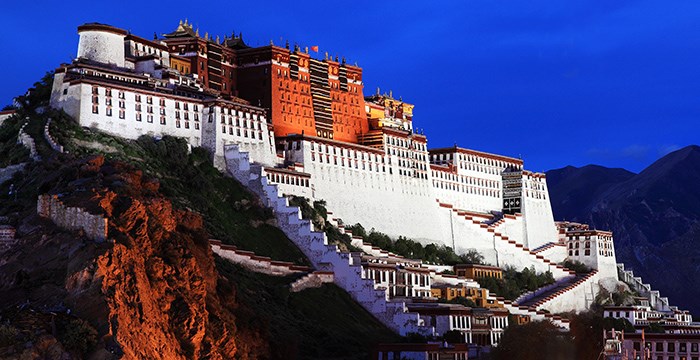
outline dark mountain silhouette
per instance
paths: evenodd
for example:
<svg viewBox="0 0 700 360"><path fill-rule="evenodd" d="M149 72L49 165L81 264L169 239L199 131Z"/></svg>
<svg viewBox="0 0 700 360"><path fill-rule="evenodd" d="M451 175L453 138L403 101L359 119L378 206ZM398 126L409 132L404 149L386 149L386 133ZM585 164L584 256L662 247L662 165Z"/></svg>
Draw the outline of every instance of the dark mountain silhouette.
<svg viewBox="0 0 700 360"><path fill-rule="evenodd" d="M613 230L618 262L622 262L658 290L674 304L698 314L700 310L700 265L700 186L700 146L689 146L664 156L638 174L634 174L622 169L614 169L593 165L577 168L569 166L547 172L548 184L555 218L589 223L596 228Z"/></svg>

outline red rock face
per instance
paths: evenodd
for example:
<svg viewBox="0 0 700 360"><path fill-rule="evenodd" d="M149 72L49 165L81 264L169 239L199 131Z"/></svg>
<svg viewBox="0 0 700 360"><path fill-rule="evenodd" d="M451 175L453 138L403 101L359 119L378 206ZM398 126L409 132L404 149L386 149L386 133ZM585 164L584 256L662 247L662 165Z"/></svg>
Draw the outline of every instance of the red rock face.
<svg viewBox="0 0 700 360"><path fill-rule="evenodd" d="M99 204L109 216L111 238L116 240L112 248L97 259L96 278L100 280L102 292L109 310L109 331L121 346L126 358L175 359L196 358L229 359L236 355L236 332L233 314L221 305L217 291L217 275L201 217L189 212L174 210L170 202L156 193L157 183L151 180L143 181L140 173L127 172L120 175L132 193L128 197L107 190L99 200ZM234 299L235 294L220 294Z"/></svg>
<svg viewBox="0 0 700 360"><path fill-rule="evenodd" d="M81 207L93 214L103 213L109 220L109 240L105 243L97 243L75 232L60 231L51 221L28 214L22 226L24 236L18 248L0 262L0 294L5 304L0 304L1 311L16 309L15 304L28 303L31 308L43 309L65 304L71 314L61 313L68 319L78 317L88 322L98 333L97 344L91 355L123 352L123 359L198 359L269 358L269 342L254 329L237 329L235 314L245 309L237 304L235 286L217 272L202 217L196 213L174 209L171 202L159 192L159 183L124 164L93 157L86 161L76 161L61 168L64 185L56 187L50 191L63 194L61 200L72 206ZM51 315L26 310L23 314L43 314L46 318L27 330L33 334L37 327L48 336L52 335ZM23 343L16 348L21 352L25 348ZM53 342L62 337L54 333ZM31 352L41 344L36 343Z"/></svg>

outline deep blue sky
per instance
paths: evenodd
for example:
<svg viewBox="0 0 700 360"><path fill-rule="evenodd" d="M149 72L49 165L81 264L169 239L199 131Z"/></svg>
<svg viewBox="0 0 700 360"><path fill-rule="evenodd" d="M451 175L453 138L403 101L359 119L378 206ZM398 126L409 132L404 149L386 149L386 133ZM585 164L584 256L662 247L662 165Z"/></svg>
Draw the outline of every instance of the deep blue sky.
<svg viewBox="0 0 700 360"><path fill-rule="evenodd" d="M303 46L319 45L320 53L343 56L364 68L365 94L375 93L377 86L415 104L414 126L425 129L431 147L458 145L523 158L528 169L539 171L570 165L580 166L591 163L639 171L661 155L685 145L698 143L700 100L700 1L541 0L495 1L470 0L438 5L431 2L398 2L383 5L375 1L322 2L204 1L198 2L156 1L86 1L82 2L4 1L0 15L1 68L6 70L0 90L0 104L7 104L48 70L75 57L77 46L76 26L86 22L101 22L128 29L145 38L173 30L179 19L187 18L205 32L223 35L241 31L250 45L263 45L286 38ZM193 11L193 6L204 4L208 11Z"/></svg>

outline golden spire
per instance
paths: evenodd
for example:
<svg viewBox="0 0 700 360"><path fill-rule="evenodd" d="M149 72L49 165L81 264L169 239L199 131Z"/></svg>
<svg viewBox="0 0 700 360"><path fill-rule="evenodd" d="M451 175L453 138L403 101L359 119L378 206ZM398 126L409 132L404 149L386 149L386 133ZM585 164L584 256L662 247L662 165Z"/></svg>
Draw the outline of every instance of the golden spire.
<svg viewBox="0 0 700 360"><path fill-rule="evenodd" d="M205 40L209 41L207 40L209 40L209 36L208 32L205 32Z"/></svg>
<svg viewBox="0 0 700 360"><path fill-rule="evenodd" d="M199 37L200 36L199 32L199 28L196 29L196 34L195 32L196 37Z"/></svg>

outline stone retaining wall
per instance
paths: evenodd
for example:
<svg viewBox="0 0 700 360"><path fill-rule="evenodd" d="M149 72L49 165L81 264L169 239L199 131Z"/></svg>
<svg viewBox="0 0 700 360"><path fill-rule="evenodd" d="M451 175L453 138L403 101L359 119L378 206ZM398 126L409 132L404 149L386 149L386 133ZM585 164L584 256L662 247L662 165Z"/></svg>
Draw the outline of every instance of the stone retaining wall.
<svg viewBox="0 0 700 360"><path fill-rule="evenodd" d="M39 196L37 203L37 215L50 219L57 225L65 229L74 231L81 230L85 232L86 236L96 241L102 241L106 240L108 233L108 219L102 216L91 214L81 208L75 207L68 207L59 199L57 195L50 195L47 194Z"/></svg>
<svg viewBox="0 0 700 360"><path fill-rule="evenodd" d="M34 160L39 160L40 158L38 154L34 140L31 136L24 131L24 130L28 123L28 120L20 129L17 142L19 144L21 144L28 148L30 152L30 157Z"/></svg>
<svg viewBox="0 0 700 360"><path fill-rule="evenodd" d="M50 131L50 125L53 119L49 118L46 123L45 127L44 128L44 137L51 147L54 150L60 153L64 153L64 149L62 145L61 145L51 136Z"/></svg>

